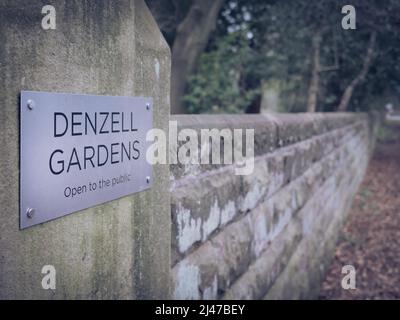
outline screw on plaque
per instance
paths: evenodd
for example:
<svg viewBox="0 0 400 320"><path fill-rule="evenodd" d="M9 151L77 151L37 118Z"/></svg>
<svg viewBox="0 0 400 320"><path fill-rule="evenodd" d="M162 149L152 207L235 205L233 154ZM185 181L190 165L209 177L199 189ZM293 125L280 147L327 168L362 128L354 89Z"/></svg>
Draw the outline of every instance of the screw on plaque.
<svg viewBox="0 0 400 320"><path fill-rule="evenodd" d="M150 177L148 175L146 178L146 182L149 183L150 183Z"/></svg>
<svg viewBox="0 0 400 320"><path fill-rule="evenodd" d="M27 106L29 110L33 110L35 106L35 102L33 100L29 99L27 102Z"/></svg>
<svg viewBox="0 0 400 320"><path fill-rule="evenodd" d="M28 208L26 213L28 218L32 219L31 218L33 217L35 213L35 209L31 208Z"/></svg>
<svg viewBox="0 0 400 320"><path fill-rule="evenodd" d="M146 103L146 109L149 110L150 110L150 103Z"/></svg>

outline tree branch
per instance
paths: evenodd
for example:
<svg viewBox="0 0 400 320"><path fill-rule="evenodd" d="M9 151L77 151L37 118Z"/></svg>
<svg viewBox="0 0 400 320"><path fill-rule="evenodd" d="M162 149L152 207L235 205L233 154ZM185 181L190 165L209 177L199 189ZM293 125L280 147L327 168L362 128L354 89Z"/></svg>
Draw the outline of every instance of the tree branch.
<svg viewBox="0 0 400 320"><path fill-rule="evenodd" d="M172 67L171 90L171 108L173 113L184 113L184 108L182 98L185 92L186 85L188 78L194 71L200 55L204 50L208 42L211 33L215 27L219 12L223 4L224 0L194 0L185 18L178 27L174 43L172 49Z"/></svg>
<svg viewBox="0 0 400 320"><path fill-rule="evenodd" d="M367 48L367 53L363 62L363 66L360 72L356 77L348 86L344 92L341 99L340 103L337 109L339 112L343 112L347 111L348 106L355 88L358 85L363 81L364 81L368 72L372 62L375 44L377 35L376 31L372 31Z"/></svg>
<svg viewBox="0 0 400 320"><path fill-rule="evenodd" d="M318 90L319 84L319 75L321 67L320 64L320 51L321 35L320 31L317 31L313 39L313 66L310 84L308 93L307 112L315 112L317 105Z"/></svg>

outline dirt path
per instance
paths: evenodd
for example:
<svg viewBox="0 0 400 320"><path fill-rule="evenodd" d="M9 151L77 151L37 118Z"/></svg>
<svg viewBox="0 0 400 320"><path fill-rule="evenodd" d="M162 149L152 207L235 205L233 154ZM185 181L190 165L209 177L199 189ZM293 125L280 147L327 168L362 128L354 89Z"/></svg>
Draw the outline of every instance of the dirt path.
<svg viewBox="0 0 400 320"><path fill-rule="evenodd" d="M337 247L335 257L326 278L321 286L320 299L400 299L400 126L390 126L381 132L381 140L377 144L374 155L367 170L366 176L355 198L348 221L345 226ZM343 276L341 272L342 267L349 264L356 268L356 290L343 290L340 283Z"/></svg>

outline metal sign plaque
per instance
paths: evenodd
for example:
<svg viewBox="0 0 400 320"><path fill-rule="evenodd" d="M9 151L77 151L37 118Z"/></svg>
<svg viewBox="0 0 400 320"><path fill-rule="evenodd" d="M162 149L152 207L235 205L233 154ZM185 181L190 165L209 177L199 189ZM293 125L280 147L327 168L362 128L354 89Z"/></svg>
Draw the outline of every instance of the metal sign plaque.
<svg viewBox="0 0 400 320"><path fill-rule="evenodd" d="M102 96L22 91L21 96L20 109L20 228L22 229L60 217L74 212L150 188L153 181L152 166L146 160L146 151L150 142L146 142L146 134L152 127L152 116L153 102L151 98L137 97Z"/></svg>

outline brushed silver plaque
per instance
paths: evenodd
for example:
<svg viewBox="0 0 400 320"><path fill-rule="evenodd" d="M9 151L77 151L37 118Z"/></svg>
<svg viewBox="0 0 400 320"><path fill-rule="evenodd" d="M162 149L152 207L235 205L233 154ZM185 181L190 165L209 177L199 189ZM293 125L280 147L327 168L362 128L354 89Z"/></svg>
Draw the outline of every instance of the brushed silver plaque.
<svg viewBox="0 0 400 320"><path fill-rule="evenodd" d="M105 96L23 91L22 90L20 104L20 229L22 229L125 196L148 189L153 185L153 168L146 160L146 151L150 143L146 141L146 133L153 127L152 118L153 102L151 98L139 97Z"/></svg>

